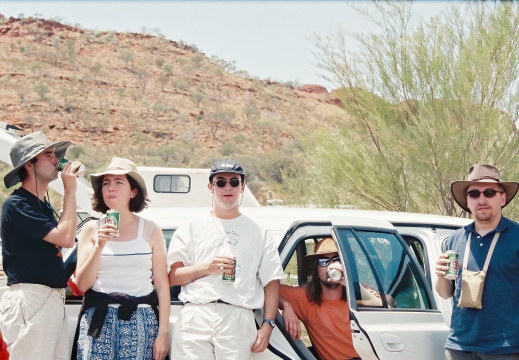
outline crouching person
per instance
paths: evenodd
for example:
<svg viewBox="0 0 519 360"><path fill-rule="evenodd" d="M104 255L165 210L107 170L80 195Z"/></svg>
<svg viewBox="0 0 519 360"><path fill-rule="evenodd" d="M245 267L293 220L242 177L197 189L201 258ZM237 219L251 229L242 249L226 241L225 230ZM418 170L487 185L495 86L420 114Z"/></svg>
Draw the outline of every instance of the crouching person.
<svg viewBox="0 0 519 360"><path fill-rule="evenodd" d="M165 359L169 350L169 329L170 297L167 273L166 246L161 230L156 224L135 214L147 206L147 192L144 180L137 172L135 164L130 159L114 158L104 172L91 175L91 181L94 192L92 201L94 210L106 214L110 208L119 211L119 228L105 216L96 221L91 221L85 225L79 240L77 270L77 280L78 288L85 293L73 349L72 359L127 359L138 360Z"/></svg>
<svg viewBox="0 0 519 360"><path fill-rule="evenodd" d="M214 162L210 173L208 188L212 194L214 206L211 211L176 231L170 244L168 259L170 285L182 285L179 297L185 304L174 327L171 354L171 358L177 360L192 360L229 359L243 360L252 359L252 352L262 352L267 348L273 329L278 303L279 280L283 275L276 246L268 232L240 212L239 208L245 187L243 168L236 162L229 159ZM259 331L256 327L253 309L264 308L264 319Z"/></svg>

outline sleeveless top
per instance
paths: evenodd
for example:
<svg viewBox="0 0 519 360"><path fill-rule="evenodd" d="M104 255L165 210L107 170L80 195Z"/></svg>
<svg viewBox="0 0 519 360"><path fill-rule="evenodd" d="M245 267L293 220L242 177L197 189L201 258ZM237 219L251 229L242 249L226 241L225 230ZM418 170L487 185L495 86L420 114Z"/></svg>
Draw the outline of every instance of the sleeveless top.
<svg viewBox="0 0 519 360"><path fill-rule="evenodd" d="M154 226L154 224L150 230L145 240L143 233L145 219L140 217L137 237L133 240L125 241L108 241L102 251L96 279L92 289L96 291L108 294L118 292L133 296L143 296L153 292L152 277L152 250L149 243ZM99 227L105 223L106 217L103 217L97 221Z"/></svg>

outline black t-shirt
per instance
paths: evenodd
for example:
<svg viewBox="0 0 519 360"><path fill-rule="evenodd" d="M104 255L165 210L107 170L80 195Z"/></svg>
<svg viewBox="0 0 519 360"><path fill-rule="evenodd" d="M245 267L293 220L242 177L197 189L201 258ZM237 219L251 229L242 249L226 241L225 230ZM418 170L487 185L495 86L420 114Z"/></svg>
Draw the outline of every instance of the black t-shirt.
<svg viewBox="0 0 519 360"><path fill-rule="evenodd" d="M3 267L8 279L7 284L26 283L40 284L55 288L66 288L66 283L63 260L60 247L42 239L59 224L54 217L52 208L25 189L19 188L12 193L2 206L1 221L1 228Z"/></svg>

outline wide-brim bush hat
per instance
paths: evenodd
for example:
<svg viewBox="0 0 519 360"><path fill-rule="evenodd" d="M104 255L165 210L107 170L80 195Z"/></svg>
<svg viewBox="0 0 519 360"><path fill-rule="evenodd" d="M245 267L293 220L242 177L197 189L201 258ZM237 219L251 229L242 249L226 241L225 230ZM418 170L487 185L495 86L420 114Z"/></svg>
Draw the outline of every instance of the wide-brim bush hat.
<svg viewBox="0 0 519 360"><path fill-rule="evenodd" d="M499 171L495 166L484 164L474 164L469 170L467 180L454 181L451 185L451 192L454 199L461 208L470 213L471 212L467 205L467 198L466 189L471 185L477 183L496 183L503 187L506 197L506 201L503 207L507 205L515 196L519 188L519 182L506 182L501 180L501 176Z"/></svg>
<svg viewBox="0 0 519 360"><path fill-rule="evenodd" d="M22 137L17 140L10 151L11 162L14 168L14 169L4 176L4 183L7 188L10 188L20 182L19 171L23 166L26 163L42 152L50 148L55 148L55 156L59 159L64 158L67 148L73 144L69 141L61 141L53 143L40 131Z"/></svg>
<svg viewBox="0 0 519 360"><path fill-rule="evenodd" d="M228 159L230 160L216 160L213 164L211 168L209 178L210 183L215 175L221 173L235 173L240 175L243 181L245 173L241 165L237 161Z"/></svg>
<svg viewBox="0 0 519 360"><path fill-rule="evenodd" d="M319 241L315 246L314 253L309 255L306 255L303 259L303 266L305 273L307 276L311 275L313 271L313 267L315 266L316 259L325 254L335 253L338 252L335 242L330 236Z"/></svg>
<svg viewBox="0 0 519 360"><path fill-rule="evenodd" d="M136 181L144 195L144 199L147 199L147 190L145 182L141 175L137 172L137 168L135 164L131 160L123 158L115 157L111 161L111 162L103 172L90 175L90 180L93 188L97 183L102 182L104 175L125 175L129 176Z"/></svg>

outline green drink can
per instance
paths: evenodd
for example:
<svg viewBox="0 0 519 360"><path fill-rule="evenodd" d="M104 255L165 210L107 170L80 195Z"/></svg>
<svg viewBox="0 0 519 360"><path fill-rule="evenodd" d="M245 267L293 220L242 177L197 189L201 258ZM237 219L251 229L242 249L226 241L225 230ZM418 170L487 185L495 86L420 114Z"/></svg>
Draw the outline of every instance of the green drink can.
<svg viewBox="0 0 519 360"><path fill-rule="evenodd" d="M63 169L65 166L69 161L68 159L62 158L61 160L60 158L56 164L56 168L57 166L58 171L63 171Z"/></svg>
<svg viewBox="0 0 519 360"><path fill-rule="evenodd" d="M106 223L115 225L116 226L117 234L112 236L114 237L118 237L119 235L120 221L120 214L118 210L115 210L111 209L106 212Z"/></svg>
<svg viewBox="0 0 519 360"><path fill-rule="evenodd" d="M58 171L63 171L63 170L66 165L70 160L63 158L61 160L60 158L56 164L56 167ZM85 166L81 164L79 168L74 172L80 176L83 176L85 172Z"/></svg>
<svg viewBox="0 0 519 360"><path fill-rule="evenodd" d="M231 274L223 273L222 274L222 281L225 282L233 282L235 281L236 271L236 257L233 257L233 269Z"/></svg>
<svg viewBox="0 0 519 360"><path fill-rule="evenodd" d="M447 259L451 261L447 264L448 268L446 271L445 275L445 279L452 280L453 280L457 279L458 275L459 265L459 256L457 251L452 250L448 250L446 253L447 255Z"/></svg>

